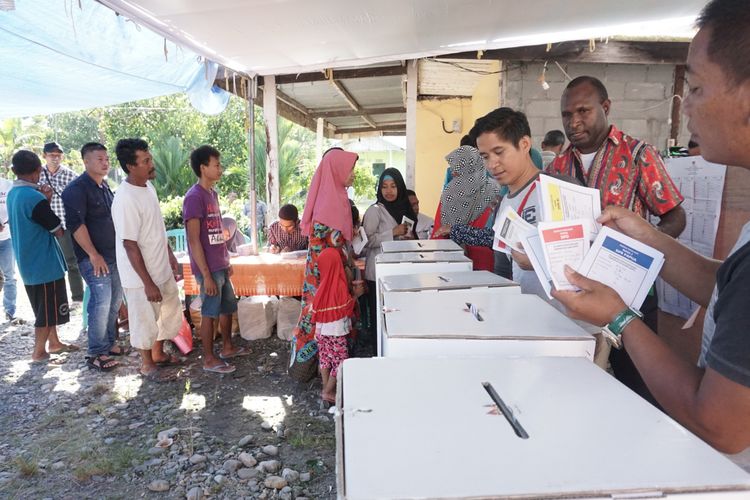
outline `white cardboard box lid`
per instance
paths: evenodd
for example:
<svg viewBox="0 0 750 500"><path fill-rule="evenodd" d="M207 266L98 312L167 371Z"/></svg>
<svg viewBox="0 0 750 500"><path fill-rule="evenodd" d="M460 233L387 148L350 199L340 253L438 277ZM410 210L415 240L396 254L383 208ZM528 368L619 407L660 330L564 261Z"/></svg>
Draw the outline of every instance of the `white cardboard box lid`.
<svg viewBox="0 0 750 500"><path fill-rule="evenodd" d="M381 248L384 253L403 252L416 252L439 251L457 251L463 253L463 249L456 243L449 239L433 239L429 240L401 240L385 241L381 243Z"/></svg>
<svg viewBox="0 0 750 500"><path fill-rule="evenodd" d="M346 498L489 498L519 496L579 496L623 494L639 491L685 492L733 489L750 490L750 476L663 413L651 406L594 364L582 358L545 357L502 359L401 359L393 358L347 359L340 374L342 402L337 431L344 436L337 442L340 480ZM492 401L480 383L489 381L531 437L519 439L503 416L492 414Z"/></svg>
<svg viewBox="0 0 750 500"><path fill-rule="evenodd" d="M452 271L450 272L413 274L388 276L381 279L381 284L383 291L408 291L454 289L477 287L519 287L519 284L488 271Z"/></svg>
<svg viewBox="0 0 750 500"><path fill-rule="evenodd" d="M376 264L385 263L423 263L446 262L471 262L471 260L462 253L455 252L434 251L436 252L405 252L383 253L376 256Z"/></svg>
<svg viewBox="0 0 750 500"><path fill-rule="evenodd" d="M591 341L593 337L570 319L536 295L516 294L499 297L481 290L474 289L458 294L383 293L383 306L386 311L383 332L390 338L456 338L498 340L518 339L539 340L547 339ZM476 305L483 321L478 321L469 310L467 303Z"/></svg>

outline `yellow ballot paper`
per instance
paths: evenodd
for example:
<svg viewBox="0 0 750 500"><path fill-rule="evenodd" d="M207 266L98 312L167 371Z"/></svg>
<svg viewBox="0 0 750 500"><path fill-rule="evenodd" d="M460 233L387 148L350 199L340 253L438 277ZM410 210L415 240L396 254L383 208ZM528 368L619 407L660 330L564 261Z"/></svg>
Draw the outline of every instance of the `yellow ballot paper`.
<svg viewBox="0 0 750 500"><path fill-rule="evenodd" d="M539 193L542 221L551 222L582 220L586 229L588 240L593 241L599 230L600 226L596 220L601 214L600 190L581 186L546 175L539 175Z"/></svg>

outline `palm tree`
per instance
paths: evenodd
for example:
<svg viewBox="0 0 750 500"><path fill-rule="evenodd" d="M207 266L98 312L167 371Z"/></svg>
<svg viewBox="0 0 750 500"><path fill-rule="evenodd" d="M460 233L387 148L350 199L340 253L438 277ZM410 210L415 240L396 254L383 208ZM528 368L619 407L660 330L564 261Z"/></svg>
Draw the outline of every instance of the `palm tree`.
<svg viewBox="0 0 750 500"><path fill-rule="evenodd" d="M186 192L195 182L196 178L188 163L189 152L183 145L179 138L173 136L155 141L151 149L156 169L156 177L154 184L160 199L164 199L176 196L183 196Z"/></svg>

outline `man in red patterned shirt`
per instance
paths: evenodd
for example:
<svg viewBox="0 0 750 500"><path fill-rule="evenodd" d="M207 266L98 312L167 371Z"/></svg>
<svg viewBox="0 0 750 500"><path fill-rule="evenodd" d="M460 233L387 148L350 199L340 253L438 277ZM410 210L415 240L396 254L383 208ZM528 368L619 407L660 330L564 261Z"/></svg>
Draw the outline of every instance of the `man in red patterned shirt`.
<svg viewBox="0 0 750 500"><path fill-rule="evenodd" d="M561 100L561 112L565 133L571 145L547 167L546 172L576 177L583 185L599 189L603 208L612 205L623 206L647 219L649 213L659 217L658 230L675 238L680 235L686 224L685 212L680 205L684 199L667 172L664 164L657 150L645 142L628 135L607 122L611 104L606 88L600 80L590 76L580 76L570 82L563 93ZM619 380L646 399L656 403L627 354L624 350L612 350L609 359L616 376ZM648 296L642 307L645 321L656 332L657 326L658 301L654 292Z"/></svg>

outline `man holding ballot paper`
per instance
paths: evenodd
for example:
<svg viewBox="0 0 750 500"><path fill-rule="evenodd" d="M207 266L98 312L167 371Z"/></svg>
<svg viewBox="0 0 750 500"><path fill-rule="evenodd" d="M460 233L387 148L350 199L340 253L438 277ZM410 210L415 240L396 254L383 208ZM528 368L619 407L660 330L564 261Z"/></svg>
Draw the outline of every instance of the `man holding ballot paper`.
<svg viewBox="0 0 750 500"><path fill-rule="evenodd" d="M729 258L723 263L700 255L682 245L669 235L656 229L627 206L607 206L599 219L600 223L643 243L665 255L661 277L695 302L708 307L700 366L693 365L671 350L639 317L615 290L567 268L566 276L579 291L555 290L552 294L568 308L571 317L606 326L612 336L619 338L652 394L667 413L718 450L733 454L745 452L731 458L750 471L750 424L750 224L745 226ZM745 0L712 0L705 8L698 22L700 30L691 44L687 64L689 94L683 102L692 139L701 144L703 155L708 161L750 168L750 13Z"/></svg>

